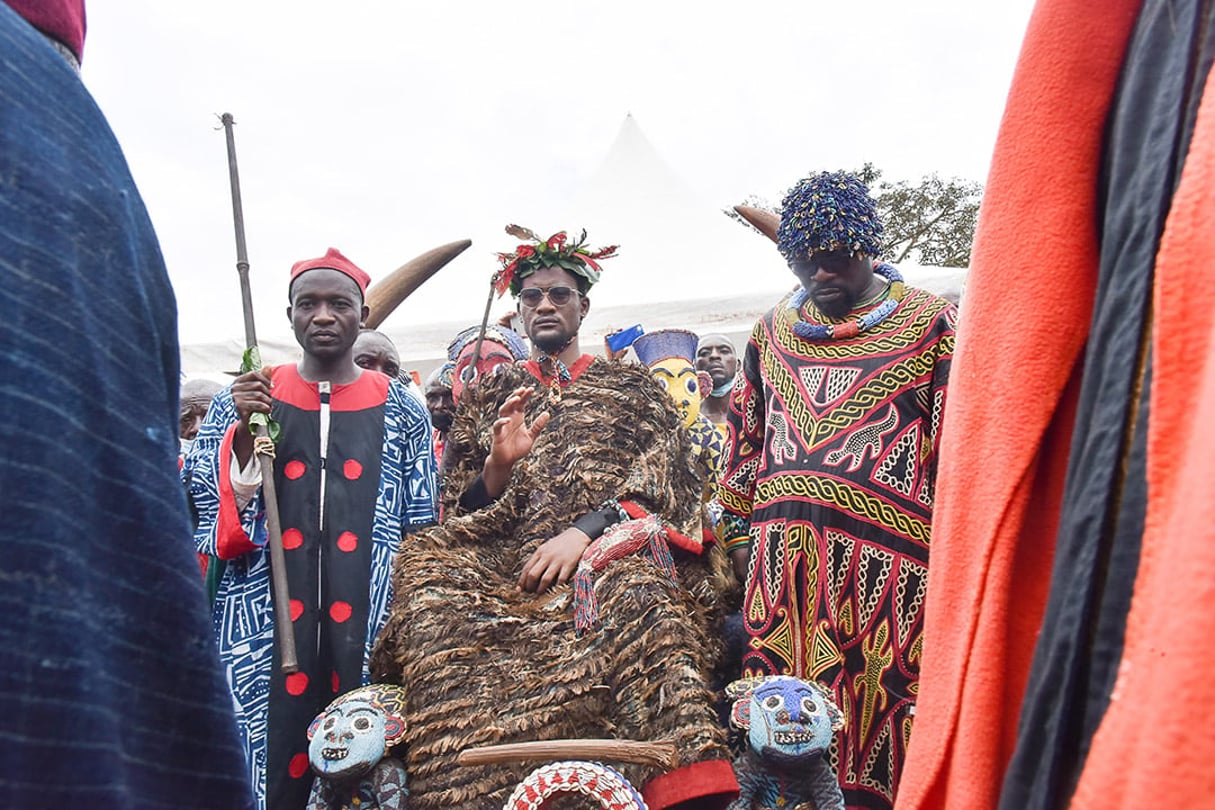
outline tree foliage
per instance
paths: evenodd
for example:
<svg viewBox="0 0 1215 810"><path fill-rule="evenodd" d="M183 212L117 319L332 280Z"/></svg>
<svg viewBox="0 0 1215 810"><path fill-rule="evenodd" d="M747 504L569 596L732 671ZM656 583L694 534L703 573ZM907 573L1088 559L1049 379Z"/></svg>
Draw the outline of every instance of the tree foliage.
<svg viewBox="0 0 1215 810"><path fill-rule="evenodd" d="M924 176L918 182L882 180L882 172L867 162L856 174L871 188L884 229L883 258L897 264L904 261L946 267L965 267L969 265L979 207L983 191L982 184L955 177L946 179L935 173ZM777 212L780 205L750 194L742 204ZM724 212L744 225L751 226L731 208Z"/></svg>

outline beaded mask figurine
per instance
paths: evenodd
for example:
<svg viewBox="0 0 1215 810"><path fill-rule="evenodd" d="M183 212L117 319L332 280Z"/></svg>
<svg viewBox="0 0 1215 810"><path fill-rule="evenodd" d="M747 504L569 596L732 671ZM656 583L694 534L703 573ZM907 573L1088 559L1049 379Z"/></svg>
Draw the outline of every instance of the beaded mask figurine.
<svg viewBox="0 0 1215 810"><path fill-rule="evenodd" d="M807 805L818 810L844 810L843 795L827 754L836 730L842 727L842 716L827 690L817 683L783 675L741 679L730 684L726 691L733 702L731 724L748 732L749 749L734 762L741 795L730 806L730 810L773 810Z"/></svg>
<svg viewBox="0 0 1215 810"><path fill-rule="evenodd" d="M316 775L306 810L339 810L353 806L375 810L406 810L408 794L404 769L399 760L387 755L390 748L403 738L405 727L402 717L404 690L398 686L386 684L372 684L354 690L334 700L309 726L309 760Z"/></svg>

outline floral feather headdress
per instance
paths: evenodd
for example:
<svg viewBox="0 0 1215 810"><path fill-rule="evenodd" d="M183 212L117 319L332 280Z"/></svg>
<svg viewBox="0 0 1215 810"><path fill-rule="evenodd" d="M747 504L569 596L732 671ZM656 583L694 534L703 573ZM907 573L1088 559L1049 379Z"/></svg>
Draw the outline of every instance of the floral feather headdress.
<svg viewBox="0 0 1215 810"><path fill-rule="evenodd" d="M508 234L528 241L519 245L512 253L497 253L501 266L493 278L493 286L500 297L509 289L513 296L518 296L523 278L544 267L558 267L584 279L586 283L583 292L598 281L602 271L598 262L615 256L619 246L613 245L594 251L586 246L586 233L585 228L577 241L570 243L566 231L559 232L542 241L531 229L512 224L505 229Z"/></svg>

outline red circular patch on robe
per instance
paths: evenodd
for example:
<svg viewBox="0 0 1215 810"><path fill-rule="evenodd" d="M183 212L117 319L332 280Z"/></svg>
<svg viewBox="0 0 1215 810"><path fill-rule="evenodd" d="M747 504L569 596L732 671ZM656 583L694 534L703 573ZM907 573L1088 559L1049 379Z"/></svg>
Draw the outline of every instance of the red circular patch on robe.
<svg viewBox="0 0 1215 810"><path fill-rule="evenodd" d="M300 460L292 460L285 465L284 470L284 474L288 479L293 480L300 478L306 471L306 467Z"/></svg>
<svg viewBox="0 0 1215 810"><path fill-rule="evenodd" d="M338 674L335 669L332 673L331 679L332 691L335 694L339 693L340 689L340 679Z"/></svg>
<svg viewBox="0 0 1215 810"><path fill-rule="evenodd" d="M299 548L303 543L303 538L301 530L293 528L282 531L282 542L283 548L289 550Z"/></svg>
<svg viewBox="0 0 1215 810"><path fill-rule="evenodd" d="M293 696L298 696L304 693L307 688L309 680L307 674L302 672L298 672L287 676L285 683L286 691Z"/></svg>
<svg viewBox="0 0 1215 810"><path fill-rule="evenodd" d="M337 547L344 552L352 552L357 549L358 543L358 538L353 532L344 532L337 538Z"/></svg>
<svg viewBox="0 0 1215 810"><path fill-rule="evenodd" d="M291 621L297 621L304 611L304 606L301 600L291 599L289 603Z"/></svg>
<svg viewBox="0 0 1215 810"><path fill-rule="evenodd" d="M333 620L338 623L343 623L351 617L352 613L352 606L348 603L341 601L337 601L332 604L330 608L330 615Z"/></svg>
<svg viewBox="0 0 1215 810"><path fill-rule="evenodd" d="M343 464L343 472L346 478L350 480L354 480L360 477L363 471L363 466L357 460L349 459Z"/></svg>
<svg viewBox="0 0 1215 810"><path fill-rule="evenodd" d="M289 773L292 778L298 779L308 772L309 768L309 761L307 753L297 753L291 760L289 766Z"/></svg>

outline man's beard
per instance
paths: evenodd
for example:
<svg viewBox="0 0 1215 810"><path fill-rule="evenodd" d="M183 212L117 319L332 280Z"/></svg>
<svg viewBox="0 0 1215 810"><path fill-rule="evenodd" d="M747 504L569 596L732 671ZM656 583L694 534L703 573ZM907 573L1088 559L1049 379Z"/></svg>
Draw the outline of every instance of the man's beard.
<svg viewBox="0 0 1215 810"><path fill-rule="evenodd" d="M811 300L822 315L833 320L839 320L848 316L855 306L857 298L853 292L841 287L833 287L840 293L838 297L827 301L820 301L815 298L814 293L811 293Z"/></svg>
<svg viewBox="0 0 1215 810"><path fill-rule="evenodd" d="M557 355L572 343L573 336L557 334L547 334L542 336L532 338L532 343L534 347L546 354L553 355Z"/></svg>

